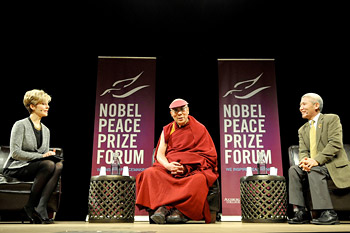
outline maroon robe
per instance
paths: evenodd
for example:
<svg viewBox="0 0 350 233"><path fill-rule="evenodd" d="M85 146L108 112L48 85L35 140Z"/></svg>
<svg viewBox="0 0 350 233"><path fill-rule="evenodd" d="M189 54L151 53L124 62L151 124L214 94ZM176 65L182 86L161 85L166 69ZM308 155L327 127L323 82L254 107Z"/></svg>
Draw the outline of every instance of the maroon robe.
<svg viewBox="0 0 350 233"><path fill-rule="evenodd" d="M156 159L160 138L159 140L155 155L156 162L149 168L139 174L136 178L137 195L136 204L140 209L147 208L155 210L161 206L174 207L176 208L189 218L193 220L200 220L204 218L207 224L210 222L210 212L207 197L208 191L218 177L217 166L217 155L215 146L206 128L193 117L189 115L189 122L184 126L180 128L174 121L163 128L165 143L167 143L166 157L169 162L176 161L186 167L187 172L182 175L173 175L162 165Z"/></svg>

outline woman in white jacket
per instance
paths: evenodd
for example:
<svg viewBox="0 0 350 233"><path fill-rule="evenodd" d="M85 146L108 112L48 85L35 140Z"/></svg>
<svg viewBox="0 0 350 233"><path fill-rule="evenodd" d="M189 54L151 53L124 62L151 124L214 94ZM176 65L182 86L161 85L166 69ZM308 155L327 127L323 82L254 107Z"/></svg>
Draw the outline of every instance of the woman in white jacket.
<svg viewBox="0 0 350 233"><path fill-rule="evenodd" d="M31 223L44 223L48 224L53 223L53 220L49 219L47 211L47 204L52 193L56 186L64 164L60 161L52 160L50 156L55 155L55 151L49 151L50 133L49 129L41 122L42 117L48 116L49 104L51 98L48 94L41 90L32 90L25 93L23 102L30 115L30 116L24 119L17 121L12 128L10 142L10 155L4 167L4 174L8 176L22 180L34 180L28 202L24 209Z"/></svg>

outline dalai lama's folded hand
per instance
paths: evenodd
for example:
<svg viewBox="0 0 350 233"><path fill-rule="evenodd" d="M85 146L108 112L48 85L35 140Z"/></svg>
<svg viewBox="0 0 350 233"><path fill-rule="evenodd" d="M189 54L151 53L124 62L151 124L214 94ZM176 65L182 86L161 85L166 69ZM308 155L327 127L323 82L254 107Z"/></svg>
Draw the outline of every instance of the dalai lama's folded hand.
<svg viewBox="0 0 350 233"><path fill-rule="evenodd" d="M184 166L177 162L171 162L171 164L170 162L166 168L170 171L172 175L175 175L184 174L186 169L185 168Z"/></svg>

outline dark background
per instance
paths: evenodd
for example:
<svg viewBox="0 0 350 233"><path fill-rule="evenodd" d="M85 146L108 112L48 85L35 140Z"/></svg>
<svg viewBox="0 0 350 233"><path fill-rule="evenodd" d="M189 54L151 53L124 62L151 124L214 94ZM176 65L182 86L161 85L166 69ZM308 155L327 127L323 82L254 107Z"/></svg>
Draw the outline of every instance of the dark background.
<svg viewBox="0 0 350 233"><path fill-rule="evenodd" d="M304 122L299 112L300 97L306 92L316 92L324 98L324 113L335 113L339 115L343 124L344 142L350 144L350 133L348 91L349 38L345 2L335 1L305 1L199 0L97 0L78 3L58 1L39 3L2 3L3 13L1 79L1 122L0 145L8 145L11 128L15 121L28 116L22 102L24 93L31 89L43 89L52 96L50 115L42 121L51 129L51 146L63 147L66 159L62 180L63 191L60 211L57 216L57 220L84 220L87 213L88 193L91 170L97 64L98 56L157 57L155 143L163 126L171 121L167 105L175 98L185 98L190 104L190 113L206 126L211 134L219 153L218 69L217 58L275 58L275 63L280 124L281 145L285 177L288 169L288 146L298 143L297 130Z"/></svg>

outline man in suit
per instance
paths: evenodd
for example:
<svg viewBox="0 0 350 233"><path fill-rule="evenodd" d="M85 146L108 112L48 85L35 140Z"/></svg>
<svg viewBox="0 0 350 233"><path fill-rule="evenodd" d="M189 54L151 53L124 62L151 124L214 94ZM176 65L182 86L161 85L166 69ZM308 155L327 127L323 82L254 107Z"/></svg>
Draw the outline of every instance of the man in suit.
<svg viewBox="0 0 350 233"><path fill-rule="evenodd" d="M299 138L299 165L292 166L289 170L289 203L297 207L294 217L287 222L291 224L300 224L309 223L311 218L310 213L306 211L303 190L303 182L308 180L310 191L313 209L320 211L320 217L316 219L312 219L310 223L321 225L339 224L338 218L331 201L326 178L330 177L338 188L343 188L350 187L350 163L343 147L342 136L342 128L339 117L334 114L322 114L323 102L322 98L318 95L314 93L308 93L303 96L300 103L300 111L303 118L309 121L301 127L298 132Z"/></svg>

